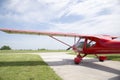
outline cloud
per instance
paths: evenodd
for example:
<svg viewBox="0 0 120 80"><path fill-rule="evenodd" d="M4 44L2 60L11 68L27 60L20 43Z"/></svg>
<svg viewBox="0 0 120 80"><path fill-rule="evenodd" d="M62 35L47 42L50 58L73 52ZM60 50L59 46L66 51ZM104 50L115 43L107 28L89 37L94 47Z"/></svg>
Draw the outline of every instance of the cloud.
<svg viewBox="0 0 120 80"><path fill-rule="evenodd" d="M104 30L100 27L106 27L105 32L110 32L110 30L108 30L106 29L111 27L111 33L113 29L113 33L118 31L117 27L118 29L120 19L118 18L120 14L119 4L120 4L119 0L107 0L103 1L99 0L73 0L75 1L69 0L35 0L37 1L31 0L27 0L23 1L19 0L6 0L1 2L0 15L1 18L0 21L5 21L13 23L18 23L20 22L26 24L25 26L27 27L27 24L30 24L29 27L32 23L32 26L46 26L51 30L55 29L57 31L62 31L75 32L88 33L88 35L91 31L88 30L95 30L95 32L101 33L101 31L104 32ZM45 24L43 25L37 25L39 24ZM50 27L48 27L49 25L50 23ZM98 30L99 28L99 32Z"/></svg>
<svg viewBox="0 0 120 80"><path fill-rule="evenodd" d="M68 2L70 0L54 0L56 1L50 0L35 0L37 1L31 0L26 0L21 2L21 0L14 0L16 1L12 0L10 0L5 3L4 4L4 9L6 9L6 11L7 11L5 15L2 15L3 18L11 18L17 21L33 22L47 22L52 19L56 17L55 15L59 13L62 8L64 8L64 7Z"/></svg>
<svg viewBox="0 0 120 80"><path fill-rule="evenodd" d="M55 26L58 26L56 27L52 27L51 30L52 32L52 30L55 31L72 32L82 34L103 34L114 35L118 35L119 37L120 33L118 32L120 32L119 28L120 30L119 24L120 26L120 18L119 20L120 15L103 15L101 16L97 16L92 18L86 19L83 20L79 22L79 21L72 23L60 23L62 22L58 23L54 23Z"/></svg>
<svg viewBox="0 0 120 80"><path fill-rule="evenodd" d="M82 2L81 2L75 5L72 5L69 9L68 13L66 14L67 16L74 15L84 16L84 18L80 20L79 21L76 17L76 21L74 20L73 22L71 19L71 22L65 23L64 18L63 16L64 21L63 19L64 22L60 21L57 23L55 23L55 26L58 26L54 28L57 32L58 29L58 31L71 32L76 32L82 34L111 34L120 35L119 30L120 20L119 16L120 18L120 11L119 6L120 8L118 0L113 1L111 0L102 1L98 0L87 0Z"/></svg>

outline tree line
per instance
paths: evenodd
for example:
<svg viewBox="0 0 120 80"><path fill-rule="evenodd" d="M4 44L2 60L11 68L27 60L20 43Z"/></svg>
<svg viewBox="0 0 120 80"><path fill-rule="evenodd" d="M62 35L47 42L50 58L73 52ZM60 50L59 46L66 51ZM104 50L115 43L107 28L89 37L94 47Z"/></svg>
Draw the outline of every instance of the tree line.
<svg viewBox="0 0 120 80"><path fill-rule="evenodd" d="M1 47L0 50L11 50L11 48L9 46L5 45Z"/></svg>

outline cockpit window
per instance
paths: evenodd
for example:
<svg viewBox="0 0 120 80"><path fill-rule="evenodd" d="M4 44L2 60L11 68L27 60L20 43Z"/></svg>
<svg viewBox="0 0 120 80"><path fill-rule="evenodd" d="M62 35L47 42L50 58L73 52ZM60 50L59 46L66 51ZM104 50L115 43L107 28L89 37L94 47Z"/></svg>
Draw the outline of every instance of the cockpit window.
<svg viewBox="0 0 120 80"><path fill-rule="evenodd" d="M78 50L82 50L84 46L85 40L86 39L82 39L75 44L75 45ZM91 40L87 40L87 43L86 48L88 48L93 46L97 43L96 42Z"/></svg>
<svg viewBox="0 0 120 80"><path fill-rule="evenodd" d="M87 48L94 46L96 43L95 41L89 40L87 42Z"/></svg>
<svg viewBox="0 0 120 80"><path fill-rule="evenodd" d="M80 42L76 44L77 49L81 51L82 50L84 46L84 42Z"/></svg>
<svg viewBox="0 0 120 80"><path fill-rule="evenodd" d="M76 46L78 50L82 50L84 46L84 43L85 39L83 38L84 39L80 39L80 41L79 41L74 45Z"/></svg>

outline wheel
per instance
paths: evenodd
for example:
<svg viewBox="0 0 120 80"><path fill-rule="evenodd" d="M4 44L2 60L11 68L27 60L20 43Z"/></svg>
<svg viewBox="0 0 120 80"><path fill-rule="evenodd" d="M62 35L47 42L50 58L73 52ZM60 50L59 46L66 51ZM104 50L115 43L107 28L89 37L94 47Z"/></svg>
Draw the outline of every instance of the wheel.
<svg viewBox="0 0 120 80"><path fill-rule="evenodd" d="M99 60L100 62L104 62L104 60L100 59Z"/></svg>
<svg viewBox="0 0 120 80"><path fill-rule="evenodd" d="M99 56L99 61L102 62L108 58L105 56Z"/></svg>
<svg viewBox="0 0 120 80"><path fill-rule="evenodd" d="M76 57L75 59L74 57L74 62L75 64L79 64L81 62L82 58L78 57Z"/></svg>

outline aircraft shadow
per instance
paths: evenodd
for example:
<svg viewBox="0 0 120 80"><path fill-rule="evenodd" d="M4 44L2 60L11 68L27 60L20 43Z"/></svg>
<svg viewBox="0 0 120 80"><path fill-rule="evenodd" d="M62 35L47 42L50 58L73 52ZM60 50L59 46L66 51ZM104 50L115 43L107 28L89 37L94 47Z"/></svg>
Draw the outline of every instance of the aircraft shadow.
<svg viewBox="0 0 120 80"><path fill-rule="evenodd" d="M120 80L120 74L119 76L113 77L107 80Z"/></svg>
<svg viewBox="0 0 120 80"><path fill-rule="evenodd" d="M82 63L80 66L88 67L91 68L103 71L116 74L119 75L120 75L120 70L119 70L106 66L94 63L86 62Z"/></svg>
<svg viewBox="0 0 120 80"><path fill-rule="evenodd" d="M82 63L78 65L74 64L73 59L64 59L61 61L48 62L47 61L48 65L53 66L68 65L73 65L78 66L82 66L90 68L99 70L107 72L112 73L119 75L120 75L120 70L119 70L106 66L94 63L95 62L100 62L96 59L85 59L81 62Z"/></svg>
<svg viewBox="0 0 120 80"><path fill-rule="evenodd" d="M4 62L6 61L2 62L0 60L0 67L9 66L30 66L43 65L48 65L42 61L12 61Z"/></svg>

